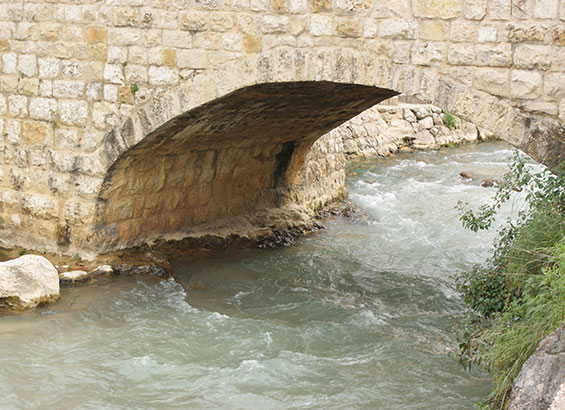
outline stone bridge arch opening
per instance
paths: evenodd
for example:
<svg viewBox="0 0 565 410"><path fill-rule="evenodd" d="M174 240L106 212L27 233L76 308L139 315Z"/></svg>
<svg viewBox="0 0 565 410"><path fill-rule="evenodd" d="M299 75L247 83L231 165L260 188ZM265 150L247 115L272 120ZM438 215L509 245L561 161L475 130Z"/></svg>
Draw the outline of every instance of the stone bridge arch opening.
<svg viewBox="0 0 565 410"><path fill-rule="evenodd" d="M320 137L342 123L379 102L399 94L391 89L327 81L265 82L244 87L174 117L140 138L133 136L134 123L126 121L120 131L109 135L106 148L109 156L115 158L106 175L97 199L94 232L110 227L114 235L105 235L103 239L94 238L98 251L126 248L157 240L180 240L188 236L215 235L223 230L240 231L257 224L257 218L264 218L262 225L285 226L285 219L301 218L294 205L303 204L343 185L339 178L330 174L315 187L305 185L304 165L311 146ZM139 122L150 121L141 115ZM335 196L334 191L326 196Z"/></svg>

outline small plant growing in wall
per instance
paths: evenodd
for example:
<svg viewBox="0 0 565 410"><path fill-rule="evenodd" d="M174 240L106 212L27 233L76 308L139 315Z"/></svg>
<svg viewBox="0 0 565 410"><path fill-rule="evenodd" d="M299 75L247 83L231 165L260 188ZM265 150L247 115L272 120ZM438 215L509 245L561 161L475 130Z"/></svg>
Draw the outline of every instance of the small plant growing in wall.
<svg viewBox="0 0 565 410"><path fill-rule="evenodd" d="M130 86L131 95L132 94L135 98L135 94L139 91L139 87L138 87L137 83L135 83Z"/></svg>
<svg viewBox="0 0 565 410"><path fill-rule="evenodd" d="M445 126L446 126L450 129L454 129L456 121L455 116L448 112L445 112L444 115L443 119Z"/></svg>

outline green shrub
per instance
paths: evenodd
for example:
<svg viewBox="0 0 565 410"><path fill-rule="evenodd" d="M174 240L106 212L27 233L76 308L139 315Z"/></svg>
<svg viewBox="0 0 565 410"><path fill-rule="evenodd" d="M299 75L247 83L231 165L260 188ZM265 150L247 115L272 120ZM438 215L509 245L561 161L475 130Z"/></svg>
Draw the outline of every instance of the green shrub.
<svg viewBox="0 0 565 410"><path fill-rule="evenodd" d="M445 111L443 119L445 126L446 126L450 129L454 129L456 124L456 118L450 113Z"/></svg>
<svg viewBox="0 0 565 410"><path fill-rule="evenodd" d="M495 379L497 385L486 404L488 408L503 408L514 379L527 359L534 351L542 339L565 322L565 246L564 233L565 186L562 168L555 175L545 172L534 174L529 172L522 161L516 160L496 193L493 204L482 206L477 213L465 211L460 203L462 225L472 230L488 229L494 220L498 208L509 198L512 191L524 191L529 208L520 212L516 221L510 222L500 231L492 256L484 265L456 277L457 286L471 310L470 314L462 321L457 330L459 345L458 361L466 366L477 364L487 369Z"/></svg>

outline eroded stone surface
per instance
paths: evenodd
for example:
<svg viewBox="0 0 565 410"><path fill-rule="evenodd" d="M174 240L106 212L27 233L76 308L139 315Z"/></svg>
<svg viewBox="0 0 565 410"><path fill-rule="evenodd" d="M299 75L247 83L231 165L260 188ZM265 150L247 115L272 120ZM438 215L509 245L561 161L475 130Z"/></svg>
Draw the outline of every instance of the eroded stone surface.
<svg viewBox="0 0 565 410"><path fill-rule="evenodd" d="M565 379L565 327L562 327L541 341L536 351L524 364L520 373L514 382L510 399L507 410L521 410L525 409L532 410L561 409L565 408L565 397L561 392Z"/></svg>
<svg viewBox="0 0 565 410"><path fill-rule="evenodd" d="M59 279L57 271L53 265L44 257L36 255L25 255L16 259L0 263L0 308L26 309L33 308L40 304L52 302L59 298Z"/></svg>

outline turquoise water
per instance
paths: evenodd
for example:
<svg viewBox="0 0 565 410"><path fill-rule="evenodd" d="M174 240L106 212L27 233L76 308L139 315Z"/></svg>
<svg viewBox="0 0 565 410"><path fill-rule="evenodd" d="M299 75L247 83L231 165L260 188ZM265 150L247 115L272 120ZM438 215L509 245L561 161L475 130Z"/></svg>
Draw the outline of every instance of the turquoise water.
<svg viewBox="0 0 565 410"><path fill-rule="evenodd" d="M492 386L488 375L478 371L469 373L458 367L449 354L454 349L453 322L465 310L450 276L486 259L495 232L475 234L461 229L455 204L461 199L476 206L491 197L494 189L480 187L481 178L500 176L514 152L503 144L484 144L441 151L401 155L391 159L377 159L354 165L357 175L348 178L350 200L366 211L366 218L325 220L326 230L298 240L294 246L273 250L229 250L199 261L175 261L175 278L165 281L149 278L116 277L81 286L64 288L60 302L25 314L0 316L0 409L131 409L148 408L303 409L472 409L475 402L485 398ZM521 205L511 201L502 213L507 217ZM458 175L462 170L476 175L473 181L463 181Z"/></svg>

